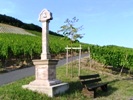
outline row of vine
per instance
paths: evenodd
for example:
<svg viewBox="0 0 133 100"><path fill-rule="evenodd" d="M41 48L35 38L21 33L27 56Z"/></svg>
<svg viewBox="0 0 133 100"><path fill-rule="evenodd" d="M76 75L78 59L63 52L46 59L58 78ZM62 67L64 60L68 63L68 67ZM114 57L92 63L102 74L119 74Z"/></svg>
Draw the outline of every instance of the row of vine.
<svg viewBox="0 0 133 100"><path fill-rule="evenodd" d="M116 46L111 45L109 46L94 46L90 47L91 51L91 54L92 58L101 63L104 63L102 64L109 66L107 65L112 66L116 68L123 68L121 67L127 68L131 70L133 70L133 50L132 48L128 48Z"/></svg>
<svg viewBox="0 0 133 100"><path fill-rule="evenodd" d="M40 55L41 53L41 37L39 36L35 36L23 35L13 34L9 34L3 33L5 34L0 34L0 58L6 58L21 57L21 56L25 57L29 57L29 55L32 59L33 58ZM49 38L49 45L50 53L53 54L57 54L66 52L65 47L70 44L70 40L64 40L63 37L56 36L50 35ZM74 46L79 46L79 42L77 42L72 45Z"/></svg>
<svg viewBox="0 0 133 100"><path fill-rule="evenodd" d="M37 35L35 36L24 35L12 34L0 34L0 56L1 62L3 59L16 58L25 58L29 57L32 59L36 59L34 58L40 57L41 51L41 37L40 32L35 32L33 33ZM72 46L77 47L79 47L80 43L82 46L82 51L87 51L89 45L91 52L91 57L99 62L104 64L105 65L109 65L115 67L123 67L133 70L133 50L130 48L120 47L111 45L109 46L105 46L91 45L78 42L74 42ZM53 54L57 54L64 53L66 52L65 48L67 45L71 47L70 42L72 42L68 39L63 40L65 39L63 37L57 36L49 35L49 45L50 53Z"/></svg>

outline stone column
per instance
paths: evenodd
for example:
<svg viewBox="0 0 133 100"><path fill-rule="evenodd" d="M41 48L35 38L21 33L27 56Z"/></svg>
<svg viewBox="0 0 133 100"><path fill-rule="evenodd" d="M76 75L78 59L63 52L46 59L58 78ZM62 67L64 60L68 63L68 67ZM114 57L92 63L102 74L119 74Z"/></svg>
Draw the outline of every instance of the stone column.
<svg viewBox="0 0 133 100"><path fill-rule="evenodd" d="M68 83L63 83L59 80L56 79L56 65L58 61L59 60L52 60L50 56L49 50L48 39L49 27L49 23L52 18L52 14L46 9L42 10L42 11L39 16L39 21L42 22L42 47L41 60L33 60L33 64L35 65L35 80L31 82L27 85L24 85L23 88L25 88L29 89L33 91L36 91L40 93L44 93L51 97L52 97L57 94L62 93L64 93L67 89L68 91L69 86Z"/></svg>
<svg viewBox="0 0 133 100"><path fill-rule="evenodd" d="M42 11L39 16L39 21L42 22L42 49L41 60L51 59L51 58L49 51L49 46L48 42L49 38L48 39L49 29L49 23L51 19L52 21L52 14L46 9L42 10Z"/></svg>
<svg viewBox="0 0 133 100"><path fill-rule="evenodd" d="M42 23L42 47L41 60L51 59L51 57L49 51L49 45L48 47L49 44L48 39L49 29L48 31L49 27L49 23L50 21L45 22L47 21L43 22Z"/></svg>

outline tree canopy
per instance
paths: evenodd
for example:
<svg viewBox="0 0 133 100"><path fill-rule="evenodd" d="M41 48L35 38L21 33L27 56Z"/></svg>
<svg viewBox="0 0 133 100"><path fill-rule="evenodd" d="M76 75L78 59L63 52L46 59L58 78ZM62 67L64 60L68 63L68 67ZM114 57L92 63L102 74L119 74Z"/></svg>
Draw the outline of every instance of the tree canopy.
<svg viewBox="0 0 133 100"><path fill-rule="evenodd" d="M58 33L62 32L64 36L68 37L69 38L73 41L77 40L79 37L81 39L82 38L84 34L77 33L84 28L82 27L84 26L76 27L75 28L75 23L77 23L79 19L78 19L75 17L74 16L71 20L67 18L65 22L64 21L65 25L61 26L60 29L59 31L58 29Z"/></svg>

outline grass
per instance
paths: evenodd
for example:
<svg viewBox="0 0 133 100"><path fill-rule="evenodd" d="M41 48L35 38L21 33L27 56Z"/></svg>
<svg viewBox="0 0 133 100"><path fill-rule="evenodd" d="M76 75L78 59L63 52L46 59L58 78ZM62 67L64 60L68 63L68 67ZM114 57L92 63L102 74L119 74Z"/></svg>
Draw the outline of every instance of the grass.
<svg viewBox="0 0 133 100"><path fill-rule="evenodd" d="M0 87L0 100L92 100L92 98L84 96L81 91L82 88L77 76L78 71L77 73L78 68L75 68L73 71L73 77L70 76L72 75L68 75L67 78L65 73L66 71L65 67L58 67L57 70L57 79L61 80L61 81L69 83L70 88L69 89L66 93L58 95L58 96L51 98L47 96L44 94L38 94L40 93L29 91L31 90L22 89L22 85L28 84L30 82L34 80L34 76L25 78L21 80L5 85ZM100 90L97 91L97 98L93 99L96 100L130 100L130 98L133 98L133 81L131 80L121 80L117 77L101 74L103 81L108 81L110 82L108 86L108 92L103 92ZM81 74L85 74L98 73L97 71L93 71L87 70L87 68L83 69L82 67ZM70 71L69 72L70 74Z"/></svg>

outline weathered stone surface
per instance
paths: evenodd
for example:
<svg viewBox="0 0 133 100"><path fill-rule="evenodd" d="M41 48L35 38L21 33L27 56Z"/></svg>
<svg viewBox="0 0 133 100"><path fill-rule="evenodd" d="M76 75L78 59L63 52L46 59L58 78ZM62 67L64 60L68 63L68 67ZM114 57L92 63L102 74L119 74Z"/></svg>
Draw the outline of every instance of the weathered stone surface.
<svg viewBox="0 0 133 100"><path fill-rule="evenodd" d="M39 20L40 22L44 22L54 19L52 17L52 13L46 9L43 9L40 14L39 16Z"/></svg>
<svg viewBox="0 0 133 100"><path fill-rule="evenodd" d="M56 78L56 65L58 61L59 60L33 60L34 65L37 65L35 66L35 70L36 74L35 72L36 78L36 80L55 80Z"/></svg>
<svg viewBox="0 0 133 100"><path fill-rule="evenodd" d="M42 22L42 47L41 60L33 60L33 64L35 65L35 80L31 82L27 85L22 86L22 87L30 90L39 92L40 93L44 93L51 97L52 97L57 94L62 93L64 93L67 89L68 91L69 85L67 83L63 83L59 80L56 79L56 65L58 61L59 60L51 60L51 57L49 52L48 39L49 27L49 23L52 18L52 16L50 12L48 10L44 9L40 14L39 17L39 21Z"/></svg>
<svg viewBox="0 0 133 100"><path fill-rule="evenodd" d="M49 51L48 45L49 45L48 41L49 27L49 23L51 19L52 21L52 13L46 9L45 9L43 10L42 10L39 16L39 21L42 22L42 47L41 60L51 59L51 57Z"/></svg>
<svg viewBox="0 0 133 100"><path fill-rule="evenodd" d="M56 65L58 61L59 60L33 60L33 62L35 66L35 81L31 82L30 85L43 85L48 86L58 84L62 82L58 80L56 78Z"/></svg>
<svg viewBox="0 0 133 100"><path fill-rule="evenodd" d="M31 90L36 92L43 93L49 96L49 97L53 97L58 94L61 94L65 92L69 89L69 87L68 83L60 83L60 84L49 86L41 86L37 85L39 86L31 85L24 85L23 88Z"/></svg>

